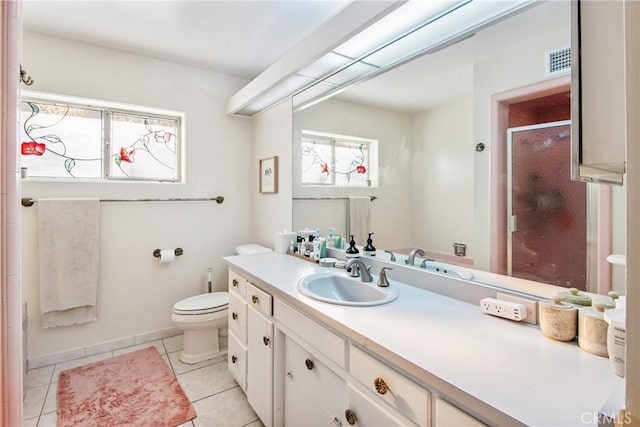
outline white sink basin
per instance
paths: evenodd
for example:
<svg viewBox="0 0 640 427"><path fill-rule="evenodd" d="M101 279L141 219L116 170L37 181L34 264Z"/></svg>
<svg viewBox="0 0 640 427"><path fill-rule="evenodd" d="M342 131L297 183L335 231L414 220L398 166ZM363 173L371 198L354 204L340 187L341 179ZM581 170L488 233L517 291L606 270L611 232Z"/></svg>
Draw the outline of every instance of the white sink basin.
<svg viewBox="0 0 640 427"><path fill-rule="evenodd" d="M390 302L396 299L398 295L397 289L392 285L388 287L380 287L376 286L376 277L372 283L363 283L360 278L352 278L347 276L345 272L340 273L322 273L309 275L301 279L298 283L297 288L303 294L311 298L328 303L340 305L355 306L371 306L385 304Z"/></svg>

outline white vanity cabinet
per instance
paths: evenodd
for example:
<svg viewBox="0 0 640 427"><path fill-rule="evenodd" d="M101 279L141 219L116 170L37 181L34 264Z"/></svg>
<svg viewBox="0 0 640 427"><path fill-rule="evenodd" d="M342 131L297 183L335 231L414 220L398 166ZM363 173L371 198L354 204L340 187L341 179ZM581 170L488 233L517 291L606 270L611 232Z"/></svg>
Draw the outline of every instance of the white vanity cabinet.
<svg viewBox="0 0 640 427"><path fill-rule="evenodd" d="M248 401L265 426L269 427L273 425L273 340L274 334L272 316L272 297L268 294L235 272L230 269L229 274L229 339L228 366L238 383L246 393Z"/></svg>
<svg viewBox="0 0 640 427"><path fill-rule="evenodd" d="M284 334L284 358L283 371L275 374L284 376L283 399L284 414L280 423L285 426L315 425L322 426L389 426L430 425L429 415L430 392L325 328L279 300L274 300L274 316L277 328Z"/></svg>

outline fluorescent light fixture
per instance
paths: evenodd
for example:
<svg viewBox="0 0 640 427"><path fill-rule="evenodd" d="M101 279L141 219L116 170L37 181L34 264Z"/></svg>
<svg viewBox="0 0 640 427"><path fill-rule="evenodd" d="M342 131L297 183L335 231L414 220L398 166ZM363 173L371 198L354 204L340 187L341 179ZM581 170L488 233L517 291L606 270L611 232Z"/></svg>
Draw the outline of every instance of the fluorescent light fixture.
<svg viewBox="0 0 640 427"><path fill-rule="evenodd" d="M353 84L366 80L424 54L432 53L473 36L475 32L497 21L512 15L537 2L539 0L470 0L461 3L457 2L453 6L447 2L449 8L435 17L431 16L427 21L407 32L402 36L354 62L354 64L365 63L379 68L373 71L362 69L363 73L357 76L355 72L349 72L349 76L353 78L348 82L346 78L335 80L335 77L349 70L353 65L342 69L327 78L341 82L339 86L330 91L323 92L319 97L311 98L304 102L299 102L295 99L302 94L304 90L294 95L294 104L296 111L335 95ZM384 21L384 19L365 30L368 31ZM404 6L397 11L402 10Z"/></svg>
<svg viewBox="0 0 640 427"><path fill-rule="evenodd" d="M291 76L264 92L251 103L235 113L252 116L294 95L294 108L299 109L332 96L349 86L391 69L420 55L434 52L472 36L476 32L496 21L507 17L541 0L411 0L387 15Z"/></svg>
<svg viewBox="0 0 640 427"><path fill-rule="evenodd" d="M395 63L400 59L412 57L422 53L430 53L443 48L451 44L468 38L481 29L513 11L521 8L531 1L480 1L476 0L452 11L442 18L434 21L416 30L404 37L382 49L366 57L366 62L382 67L388 66Z"/></svg>
<svg viewBox="0 0 640 427"><path fill-rule="evenodd" d="M433 19L443 12L453 7L466 3L471 0L431 0L427 1L415 0L409 2L391 13L333 50L338 53L354 59L357 59L376 50L407 32Z"/></svg>

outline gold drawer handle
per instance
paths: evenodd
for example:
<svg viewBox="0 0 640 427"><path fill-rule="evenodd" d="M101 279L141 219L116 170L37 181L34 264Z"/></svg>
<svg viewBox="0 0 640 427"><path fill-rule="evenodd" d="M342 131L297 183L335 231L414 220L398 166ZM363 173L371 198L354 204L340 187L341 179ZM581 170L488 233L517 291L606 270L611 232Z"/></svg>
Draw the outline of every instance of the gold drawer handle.
<svg viewBox="0 0 640 427"><path fill-rule="evenodd" d="M237 320L238 318L238 314L234 312L232 314L232 318L233 320Z"/></svg>
<svg viewBox="0 0 640 427"><path fill-rule="evenodd" d="M305 361L305 365L308 370L313 370L314 368L314 364L312 360L310 359L306 359Z"/></svg>
<svg viewBox="0 0 640 427"><path fill-rule="evenodd" d="M383 378L378 377L376 378L375 378L373 383L375 388L378 393L382 395L386 394L389 388Z"/></svg>
<svg viewBox="0 0 640 427"><path fill-rule="evenodd" d="M345 417L347 421L350 425L355 425L357 421L357 417L355 413L355 412L350 409L347 409L345 412Z"/></svg>
<svg viewBox="0 0 640 427"><path fill-rule="evenodd" d="M259 300L257 296L256 295L252 295L251 300L253 304L257 304Z"/></svg>
<svg viewBox="0 0 640 427"><path fill-rule="evenodd" d="M231 360L234 365L237 361L237 357L236 355L232 355L232 356Z"/></svg>
<svg viewBox="0 0 640 427"><path fill-rule="evenodd" d="M263 336L263 342L265 346L268 346L270 343L270 338L266 336Z"/></svg>
<svg viewBox="0 0 640 427"><path fill-rule="evenodd" d="M232 282L232 286L234 287L238 287L238 281L235 279L233 279Z"/></svg>

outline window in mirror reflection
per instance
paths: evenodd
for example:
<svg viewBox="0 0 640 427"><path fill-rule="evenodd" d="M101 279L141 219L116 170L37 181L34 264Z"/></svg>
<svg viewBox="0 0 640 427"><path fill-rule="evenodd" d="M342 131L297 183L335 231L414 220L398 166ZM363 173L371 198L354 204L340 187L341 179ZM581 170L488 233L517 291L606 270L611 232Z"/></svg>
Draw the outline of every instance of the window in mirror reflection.
<svg viewBox="0 0 640 427"><path fill-rule="evenodd" d="M341 187L366 187L377 186L377 164L371 160L377 158L378 140L303 130L301 141L301 185L317 185Z"/></svg>

